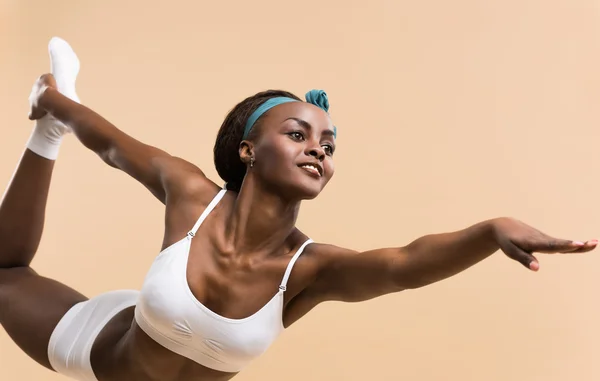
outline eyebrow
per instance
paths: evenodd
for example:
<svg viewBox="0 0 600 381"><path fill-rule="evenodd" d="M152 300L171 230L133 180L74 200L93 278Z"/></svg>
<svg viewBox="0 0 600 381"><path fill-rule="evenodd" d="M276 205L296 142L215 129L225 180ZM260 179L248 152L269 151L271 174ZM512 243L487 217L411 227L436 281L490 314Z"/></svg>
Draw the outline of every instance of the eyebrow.
<svg viewBox="0 0 600 381"><path fill-rule="evenodd" d="M284 122L288 120L292 120L299 124L301 126L305 128L305 129L312 130L312 125L303 119L292 117L285 119ZM323 133L325 135L333 137L334 135L334 131L330 129L326 129Z"/></svg>

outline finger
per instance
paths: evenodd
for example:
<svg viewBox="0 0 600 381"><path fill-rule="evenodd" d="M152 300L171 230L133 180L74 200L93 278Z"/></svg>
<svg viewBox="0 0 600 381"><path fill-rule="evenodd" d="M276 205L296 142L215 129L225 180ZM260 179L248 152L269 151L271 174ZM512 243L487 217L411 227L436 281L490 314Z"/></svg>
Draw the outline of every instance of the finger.
<svg viewBox="0 0 600 381"><path fill-rule="evenodd" d="M507 242L506 246L503 249L506 255L512 259L520 263L527 268L533 271L539 270L539 264L536 258L531 254L525 251L511 242Z"/></svg>
<svg viewBox="0 0 600 381"><path fill-rule="evenodd" d="M39 79L41 82L47 85L54 86L56 85L56 81L52 73L45 73L40 76Z"/></svg>
<svg viewBox="0 0 600 381"><path fill-rule="evenodd" d="M37 110L36 109L29 111L29 112L28 116L29 120L38 120L42 118L42 117L46 115L46 112L43 110Z"/></svg>
<svg viewBox="0 0 600 381"><path fill-rule="evenodd" d="M562 239L558 239L551 237L543 237L543 238L525 246L524 248L531 252L550 253L567 253L582 249L585 245L585 243L580 241L575 241Z"/></svg>
<svg viewBox="0 0 600 381"><path fill-rule="evenodd" d="M593 240L585 242L584 246L583 246L576 250L570 253L585 253L593 250L597 247L598 243L598 240Z"/></svg>
<svg viewBox="0 0 600 381"><path fill-rule="evenodd" d="M46 114L46 112L42 110L32 110L34 111L30 111L28 115L28 119L33 121L34 120L38 120L45 116Z"/></svg>

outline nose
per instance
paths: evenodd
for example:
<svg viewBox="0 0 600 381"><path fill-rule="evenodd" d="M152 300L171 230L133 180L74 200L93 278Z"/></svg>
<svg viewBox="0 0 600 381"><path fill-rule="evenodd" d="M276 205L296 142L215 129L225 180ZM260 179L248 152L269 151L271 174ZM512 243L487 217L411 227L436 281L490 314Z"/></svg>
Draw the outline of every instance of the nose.
<svg viewBox="0 0 600 381"><path fill-rule="evenodd" d="M326 154L324 150L321 146L319 146L315 147L309 148L308 153L308 155L316 158L317 160L322 161L325 159Z"/></svg>

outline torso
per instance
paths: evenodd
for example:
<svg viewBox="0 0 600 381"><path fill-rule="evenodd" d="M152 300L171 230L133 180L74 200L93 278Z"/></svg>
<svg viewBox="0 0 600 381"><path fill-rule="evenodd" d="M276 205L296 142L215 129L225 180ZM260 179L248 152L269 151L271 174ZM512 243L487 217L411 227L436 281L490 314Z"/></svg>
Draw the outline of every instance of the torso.
<svg viewBox="0 0 600 381"><path fill-rule="evenodd" d="M259 257L253 261L237 259L224 242L225 219L235 202L235 193L228 191L199 229L191 244L187 266L187 280L190 289L197 300L214 313L230 319L242 319L255 313L271 300L277 292L284 272L294 253L308 238L297 229L292 232L284 246L275 253ZM165 348L153 340L139 327L134 318L134 306L116 315L103 330L94 344L92 355L92 365L99 381L181 381L185 380L218 381L231 379L236 373L221 372L201 365ZM315 253L315 243L307 246L295 265L284 295L283 326L287 327L311 309L316 304L299 295L315 277L319 267L319 260ZM167 203L165 233L163 250L182 239L194 224L202 212L220 189L214 184L212 191L202 192L193 203L176 203L172 206Z"/></svg>

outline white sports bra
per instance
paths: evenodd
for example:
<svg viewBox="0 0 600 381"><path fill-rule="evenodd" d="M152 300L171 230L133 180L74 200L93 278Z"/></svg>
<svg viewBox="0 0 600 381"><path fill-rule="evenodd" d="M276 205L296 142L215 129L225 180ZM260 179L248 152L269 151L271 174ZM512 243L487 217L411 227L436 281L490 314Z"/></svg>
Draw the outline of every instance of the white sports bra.
<svg viewBox="0 0 600 381"><path fill-rule="evenodd" d="M206 367L225 372L239 372L250 362L267 350L272 343L284 329L282 321L283 304L286 285L294 264L305 248L312 240L305 241L294 255L287 267L278 291L269 302L253 315L240 319L226 318L215 313L198 301L190 290L186 274L189 252L193 237L204 220L222 198L227 190L223 189L214 198L185 237L165 249L157 256L145 278L135 312L136 322L145 333L161 345L174 352Z"/></svg>

